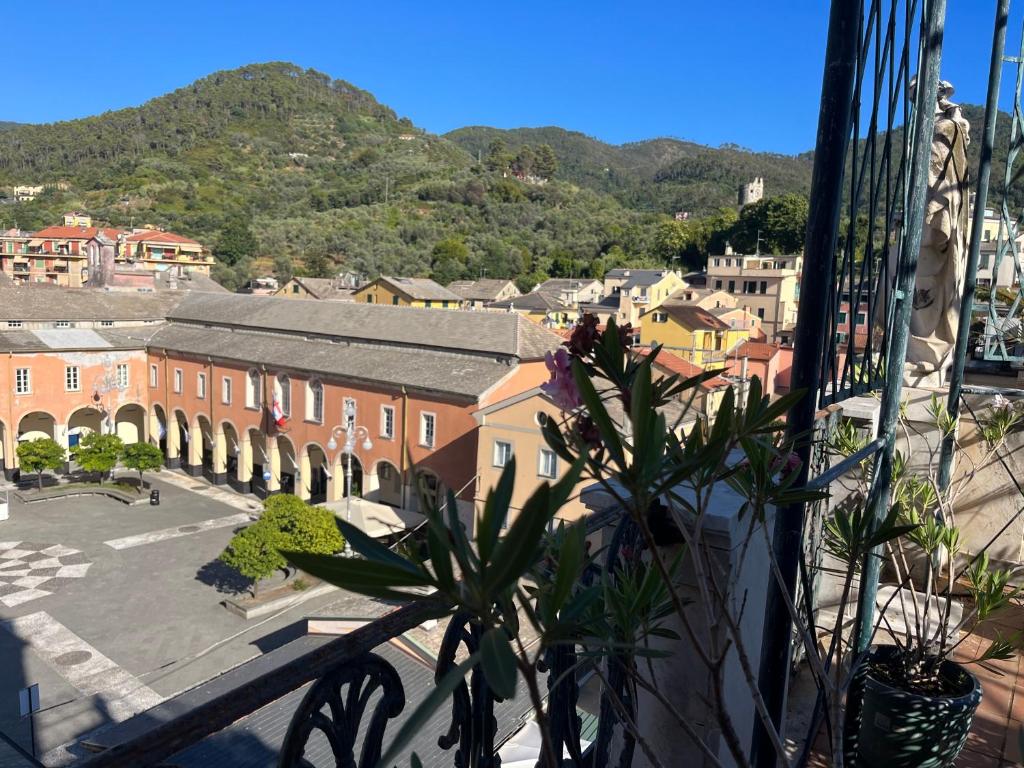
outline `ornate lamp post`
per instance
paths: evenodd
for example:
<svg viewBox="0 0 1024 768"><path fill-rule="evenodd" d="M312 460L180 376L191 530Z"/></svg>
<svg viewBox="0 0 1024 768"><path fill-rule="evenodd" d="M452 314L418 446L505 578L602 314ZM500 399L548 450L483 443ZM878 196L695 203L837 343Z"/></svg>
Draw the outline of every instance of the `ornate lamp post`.
<svg viewBox="0 0 1024 768"><path fill-rule="evenodd" d="M355 451L357 440L362 439L361 448L365 451L372 450L373 444L369 437L369 430L364 426L355 424L356 413L355 404L349 400L344 409L345 426L336 426L332 428L332 434L327 444L328 450L333 451L338 448L337 439L344 437L345 443L340 447L346 458L345 473L346 521L351 523L352 458ZM348 546L346 542L346 550Z"/></svg>

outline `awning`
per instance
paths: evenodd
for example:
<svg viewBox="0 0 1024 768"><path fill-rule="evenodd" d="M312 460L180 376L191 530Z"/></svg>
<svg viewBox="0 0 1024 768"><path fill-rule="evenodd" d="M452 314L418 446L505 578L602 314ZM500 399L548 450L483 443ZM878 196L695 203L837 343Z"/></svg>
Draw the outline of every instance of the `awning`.
<svg viewBox="0 0 1024 768"><path fill-rule="evenodd" d="M32 239L28 241L28 247L41 247L45 241L41 239Z"/></svg>
<svg viewBox="0 0 1024 768"><path fill-rule="evenodd" d="M352 496L350 511L351 523L372 538L382 538L400 533L416 526L424 520L424 515L408 510L397 508ZM346 520L346 499L326 503L321 505L332 511L340 519Z"/></svg>

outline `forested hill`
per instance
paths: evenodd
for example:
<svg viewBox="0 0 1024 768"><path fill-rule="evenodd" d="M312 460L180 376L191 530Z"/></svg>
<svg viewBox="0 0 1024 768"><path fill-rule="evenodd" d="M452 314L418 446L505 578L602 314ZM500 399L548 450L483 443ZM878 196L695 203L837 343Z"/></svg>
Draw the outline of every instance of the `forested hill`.
<svg viewBox="0 0 1024 768"><path fill-rule="evenodd" d="M695 215L704 215L735 204L739 185L760 176L766 179L768 193L773 196L793 193L805 195L809 192L812 161L811 153L795 156L753 152L727 145L715 148L671 138L661 138L621 145L611 145L580 133L556 127L524 128L506 130L476 126L458 129L444 135L476 156L486 154L492 142L500 138L513 152L523 145L549 144L559 160L559 176L578 185L613 195L623 204L632 208L662 212L688 211Z"/></svg>
<svg viewBox="0 0 1024 768"><path fill-rule="evenodd" d="M217 276L231 286L257 272L328 274L340 267L367 273L430 275L443 282L462 277L513 277L525 286L548 275L600 274L613 265L663 264L678 256L683 266L699 266L702 252L733 234L736 185L763 175L769 195L807 191L809 159L709 148L667 138L615 147L558 128L502 132L508 151L493 152L494 129L464 129L446 138L426 133L363 90L319 72L284 63L268 63L219 72L141 106L49 125L17 125L0 130L0 196L16 185L65 181L68 189L50 189L34 202L0 207L0 225L32 229L55 223L66 210L79 209L112 226L162 226L208 242L223 265ZM670 219L676 210L715 214L710 223L682 224Z"/></svg>

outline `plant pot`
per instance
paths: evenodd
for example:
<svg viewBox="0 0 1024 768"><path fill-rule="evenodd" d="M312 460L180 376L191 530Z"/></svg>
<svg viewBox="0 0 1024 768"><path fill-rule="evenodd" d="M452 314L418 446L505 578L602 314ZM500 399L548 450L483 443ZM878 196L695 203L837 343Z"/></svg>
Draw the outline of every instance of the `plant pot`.
<svg viewBox="0 0 1024 768"><path fill-rule="evenodd" d="M953 765L964 745L982 694L981 687L976 677L961 665L948 660L941 663L942 676L955 682L958 690L949 696L932 696L909 692L875 678L869 668L871 662L876 664L895 659L901 650L894 646L878 646L872 651L870 658L854 687L864 691L859 727L850 723L857 731L847 743L848 763L860 768L940 768ZM849 760L851 746L854 754Z"/></svg>

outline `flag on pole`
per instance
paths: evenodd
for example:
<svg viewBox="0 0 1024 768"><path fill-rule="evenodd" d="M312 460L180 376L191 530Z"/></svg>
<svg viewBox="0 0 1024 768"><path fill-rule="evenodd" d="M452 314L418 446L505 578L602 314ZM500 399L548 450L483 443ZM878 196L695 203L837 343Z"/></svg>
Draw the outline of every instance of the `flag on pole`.
<svg viewBox="0 0 1024 768"><path fill-rule="evenodd" d="M277 396L276 392L273 397L272 406L272 417L277 427L280 428L284 427L287 422Z"/></svg>

